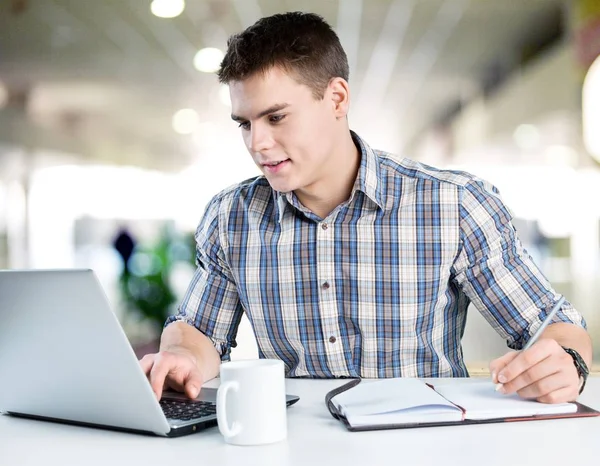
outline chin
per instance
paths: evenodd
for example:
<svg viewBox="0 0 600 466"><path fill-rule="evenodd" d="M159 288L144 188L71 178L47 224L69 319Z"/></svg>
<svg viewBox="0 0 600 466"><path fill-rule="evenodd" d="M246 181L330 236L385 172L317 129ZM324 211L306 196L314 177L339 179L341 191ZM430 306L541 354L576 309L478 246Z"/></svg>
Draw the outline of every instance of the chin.
<svg viewBox="0 0 600 466"><path fill-rule="evenodd" d="M268 181L271 187L276 191L285 193L293 191L297 189L298 187L294 184L287 182L284 180L274 180L267 178Z"/></svg>

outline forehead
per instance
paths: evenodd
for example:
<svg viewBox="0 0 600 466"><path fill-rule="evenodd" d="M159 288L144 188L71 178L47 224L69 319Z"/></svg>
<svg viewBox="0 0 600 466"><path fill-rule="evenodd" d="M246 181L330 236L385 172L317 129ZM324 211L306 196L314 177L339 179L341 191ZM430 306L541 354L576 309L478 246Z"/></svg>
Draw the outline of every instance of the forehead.
<svg viewBox="0 0 600 466"><path fill-rule="evenodd" d="M263 73L256 73L243 80L230 82L229 85L233 114L242 115L249 112L260 111L264 107L268 107L273 104L285 102L291 103L301 101L307 97L311 96L311 90L305 85L300 83L287 72L275 66Z"/></svg>

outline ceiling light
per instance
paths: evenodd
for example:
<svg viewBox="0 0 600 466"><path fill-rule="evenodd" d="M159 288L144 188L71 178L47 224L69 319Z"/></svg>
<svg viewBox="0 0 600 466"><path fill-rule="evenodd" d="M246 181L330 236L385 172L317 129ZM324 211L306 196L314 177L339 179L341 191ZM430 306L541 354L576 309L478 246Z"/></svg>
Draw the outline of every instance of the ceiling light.
<svg viewBox="0 0 600 466"><path fill-rule="evenodd" d="M517 127L513 135L514 140L518 147L525 150L530 150L534 149L538 147L540 142L540 134L538 129L534 125L528 124L523 124Z"/></svg>
<svg viewBox="0 0 600 466"><path fill-rule="evenodd" d="M583 114L583 123L584 143L587 150L594 159L600 163L600 62L600 56L593 63L589 69L585 78L583 89L583 100L582 104Z"/></svg>
<svg viewBox="0 0 600 466"><path fill-rule="evenodd" d="M185 8L185 0L153 0L150 7L152 13L156 16L162 18L173 18L178 16L182 13Z"/></svg>
<svg viewBox="0 0 600 466"><path fill-rule="evenodd" d="M180 134L190 134L194 132L197 128L199 124L200 120L198 113L192 109L181 109L175 113L172 119L172 124L174 131Z"/></svg>
<svg viewBox="0 0 600 466"><path fill-rule="evenodd" d="M211 73L216 72L219 68L224 56L223 52L219 49L210 47L201 49L197 52L194 58L194 67L198 70L202 72Z"/></svg>
<svg viewBox="0 0 600 466"><path fill-rule="evenodd" d="M8 91L4 85L0 82L0 109L4 107L8 102Z"/></svg>

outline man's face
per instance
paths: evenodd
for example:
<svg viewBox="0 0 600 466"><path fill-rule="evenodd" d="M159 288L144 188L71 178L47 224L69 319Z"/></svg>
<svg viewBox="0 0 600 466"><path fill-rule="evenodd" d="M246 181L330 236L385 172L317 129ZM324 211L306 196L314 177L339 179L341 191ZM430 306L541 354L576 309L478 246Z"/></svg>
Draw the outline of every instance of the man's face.
<svg viewBox="0 0 600 466"><path fill-rule="evenodd" d="M285 72L278 68L273 68L265 74L256 74L242 81L234 81L230 83L230 92L232 105L232 118L239 123L246 146L256 164L266 177L273 189L282 192L309 189L314 183L323 180L327 166L326 162L334 147L335 138L333 129L336 119L333 102L328 96L330 92L326 90L324 99L316 100L310 88L298 82Z"/></svg>

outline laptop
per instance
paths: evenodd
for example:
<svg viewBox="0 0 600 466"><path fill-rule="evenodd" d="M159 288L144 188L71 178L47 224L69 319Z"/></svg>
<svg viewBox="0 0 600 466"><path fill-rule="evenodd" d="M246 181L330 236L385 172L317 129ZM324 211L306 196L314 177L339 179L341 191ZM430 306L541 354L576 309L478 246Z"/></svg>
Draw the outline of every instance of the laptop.
<svg viewBox="0 0 600 466"><path fill-rule="evenodd" d="M97 278L92 270L67 269L63 270L0 270L0 390L0 412L9 415L88 426L174 437L189 434L216 425L216 389L203 388L197 400L189 400L185 395L168 391L158 403L149 383L119 322L113 312ZM300 399L288 394L286 403L289 407Z"/></svg>

